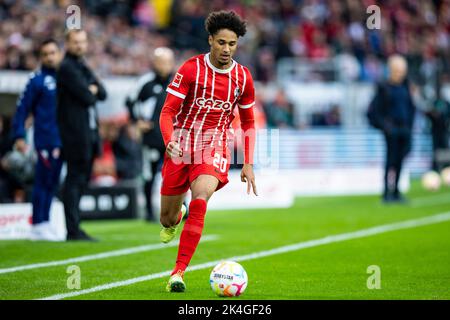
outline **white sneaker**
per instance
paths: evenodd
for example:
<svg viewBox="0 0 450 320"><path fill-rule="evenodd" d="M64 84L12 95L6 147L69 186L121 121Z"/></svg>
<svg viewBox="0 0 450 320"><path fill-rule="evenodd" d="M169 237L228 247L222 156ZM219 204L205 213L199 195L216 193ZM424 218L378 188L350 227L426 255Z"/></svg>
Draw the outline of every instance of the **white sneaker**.
<svg viewBox="0 0 450 320"><path fill-rule="evenodd" d="M57 234L50 223L48 222L41 222L43 223L36 224L32 226L31 234L30 235L30 239L34 241L61 241L60 236L59 238Z"/></svg>

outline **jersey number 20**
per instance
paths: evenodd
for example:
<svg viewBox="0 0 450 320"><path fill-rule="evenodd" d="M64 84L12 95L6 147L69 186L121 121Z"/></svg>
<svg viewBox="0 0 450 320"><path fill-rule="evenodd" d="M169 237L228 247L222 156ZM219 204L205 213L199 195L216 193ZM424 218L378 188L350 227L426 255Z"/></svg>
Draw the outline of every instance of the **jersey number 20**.
<svg viewBox="0 0 450 320"><path fill-rule="evenodd" d="M214 155L213 166L217 168L223 173L226 171L227 163L227 159L223 157L218 153L215 153Z"/></svg>

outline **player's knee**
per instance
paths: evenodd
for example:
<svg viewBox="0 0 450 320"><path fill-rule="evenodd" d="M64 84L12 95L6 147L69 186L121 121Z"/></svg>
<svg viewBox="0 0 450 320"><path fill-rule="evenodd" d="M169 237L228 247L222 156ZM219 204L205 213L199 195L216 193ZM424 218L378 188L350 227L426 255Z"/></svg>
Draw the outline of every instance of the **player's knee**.
<svg viewBox="0 0 450 320"><path fill-rule="evenodd" d="M192 200L201 199L206 201L207 203L210 197L210 195L206 192L196 192L198 193L193 193L192 196Z"/></svg>

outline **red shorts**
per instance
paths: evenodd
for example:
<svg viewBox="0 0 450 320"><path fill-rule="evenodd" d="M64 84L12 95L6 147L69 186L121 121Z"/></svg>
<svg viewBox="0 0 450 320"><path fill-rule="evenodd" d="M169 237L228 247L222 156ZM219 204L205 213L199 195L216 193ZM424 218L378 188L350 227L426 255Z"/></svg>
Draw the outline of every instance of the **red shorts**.
<svg viewBox="0 0 450 320"><path fill-rule="evenodd" d="M224 187L228 182L228 173L230 165L230 152L227 150L225 155L221 155L213 152L209 158L202 161L187 161L183 162L179 161L174 162L173 160L168 157L166 153L164 155L164 160L162 168L162 178L161 195L179 195L188 191L192 182L200 175L204 174L216 177L219 181L216 191Z"/></svg>

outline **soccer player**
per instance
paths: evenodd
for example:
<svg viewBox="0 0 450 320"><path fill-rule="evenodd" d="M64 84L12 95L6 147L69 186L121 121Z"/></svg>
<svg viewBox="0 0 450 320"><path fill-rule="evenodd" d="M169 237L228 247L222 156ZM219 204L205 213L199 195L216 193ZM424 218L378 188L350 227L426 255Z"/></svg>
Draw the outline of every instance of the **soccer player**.
<svg viewBox="0 0 450 320"><path fill-rule="evenodd" d="M232 59L237 48L238 38L246 34L246 24L235 12L212 12L204 23L209 36L210 52L192 57L182 65L167 88L168 93L160 117L160 127L166 147L162 171L161 202L161 210L160 221L163 227L160 233L161 241L166 243L173 239L186 211L182 203L186 193L190 187L192 194L192 199L189 206L189 214L181 233L176 264L166 288L169 292L181 292L185 291L184 273L191 260L201 237L208 201L214 192L224 187L228 181L228 171L230 163L230 153L227 147L228 129L233 118L233 109L238 106L244 140L244 163L241 174L241 181L247 183L247 194L252 190L257 195L253 165L253 152L255 140L253 108L255 95L252 77L248 69Z"/></svg>

